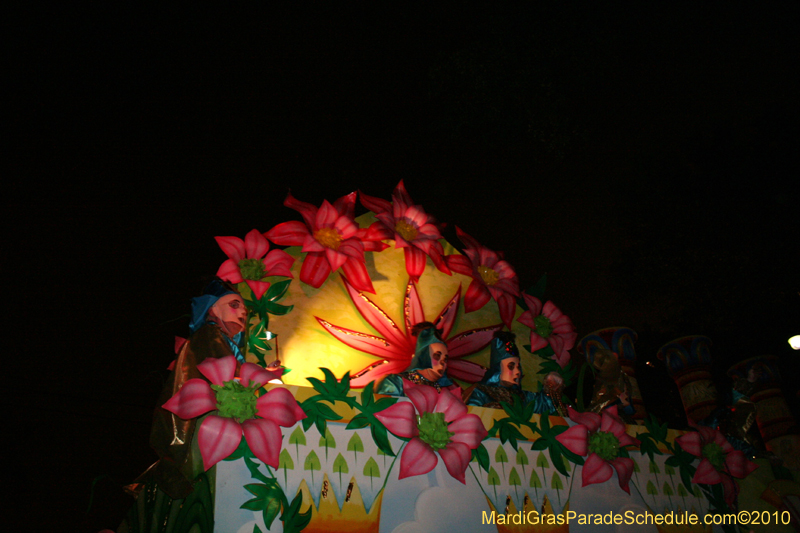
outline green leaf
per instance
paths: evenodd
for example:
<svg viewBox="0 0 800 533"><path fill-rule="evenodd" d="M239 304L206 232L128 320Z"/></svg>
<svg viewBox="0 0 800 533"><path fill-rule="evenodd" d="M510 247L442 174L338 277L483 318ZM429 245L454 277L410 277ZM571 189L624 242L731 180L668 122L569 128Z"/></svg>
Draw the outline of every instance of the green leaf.
<svg viewBox="0 0 800 533"><path fill-rule="evenodd" d="M291 434L289 438L289 443L296 445L306 445L306 439L305 434L298 426Z"/></svg>
<svg viewBox="0 0 800 533"><path fill-rule="evenodd" d="M298 533L304 529L307 526L311 519L311 507L304 513L300 513L299 510L302 504L302 492L298 492L291 504L286 508L281 516L281 520L284 521L284 533Z"/></svg>
<svg viewBox="0 0 800 533"><path fill-rule="evenodd" d="M554 468L559 472L566 477L569 475L564 465L562 455L558 447L551 447L549 450L552 463Z"/></svg>
<svg viewBox="0 0 800 533"><path fill-rule="evenodd" d="M348 430L359 429L367 426L371 423L365 414L361 413L352 418L345 428Z"/></svg>
<svg viewBox="0 0 800 533"><path fill-rule="evenodd" d="M314 450L311 450L307 456L304 462L304 470L317 471L321 470L321 465L318 457Z"/></svg>
<svg viewBox="0 0 800 533"><path fill-rule="evenodd" d="M347 447L347 451L364 452L363 442L358 434L359 433L354 433L348 442Z"/></svg>
<svg viewBox="0 0 800 533"><path fill-rule="evenodd" d="M369 457L364 467L363 471L363 475L375 478L380 477L380 470L378 465L372 457Z"/></svg>
<svg viewBox="0 0 800 533"><path fill-rule="evenodd" d="M333 465L333 472L341 474L345 474L349 473L348 464L340 452L335 459Z"/></svg>
<svg viewBox="0 0 800 533"><path fill-rule="evenodd" d="M513 486L517 486L521 485L521 480L519 476L519 475L514 467L512 467L509 473L509 484Z"/></svg>
<svg viewBox="0 0 800 533"><path fill-rule="evenodd" d="M280 300L284 296L288 289L292 280L286 280L271 284L269 288L266 293L262 296L262 300L273 302Z"/></svg>
<svg viewBox="0 0 800 533"><path fill-rule="evenodd" d="M489 469L490 462L488 452L483 444L480 444L477 449L472 450L472 455L477 461L481 468L488 473Z"/></svg>
<svg viewBox="0 0 800 533"><path fill-rule="evenodd" d="M389 441L386 428L382 425L373 423L371 426L371 432L373 440L380 450L386 455L394 457L395 454Z"/></svg>
<svg viewBox="0 0 800 533"><path fill-rule="evenodd" d="M336 448L336 444L335 440L333 436L327 427L324 436L321 436L319 442L318 447Z"/></svg>
<svg viewBox="0 0 800 533"><path fill-rule="evenodd" d="M263 302L263 309L268 313L273 315L280 316L285 315L292 311L294 305L286 306L270 302Z"/></svg>
<svg viewBox="0 0 800 533"><path fill-rule="evenodd" d="M236 450L229 456L223 460L230 461L236 460L242 457L247 456L251 458L255 458L251 451L246 441L246 437L243 437L240 442Z"/></svg>
<svg viewBox="0 0 800 533"><path fill-rule="evenodd" d="M522 447L517 450L516 459L516 464L521 465L528 465L529 461L527 456Z"/></svg>
<svg viewBox="0 0 800 533"><path fill-rule="evenodd" d="M536 451L540 451L545 449L549 447L550 443L547 438L540 438L533 442L533 443L531 447L531 450Z"/></svg>
<svg viewBox="0 0 800 533"><path fill-rule="evenodd" d="M499 446L496 450L495 457L495 461L499 463L504 463L508 462L508 457L503 447Z"/></svg>
<svg viewBox="0 0 800 533"><path fill-rule="evenodd" d="M286 449L282 449L279 458L279 469L294 470L294 464L292 459L290 455Z"/></svg>

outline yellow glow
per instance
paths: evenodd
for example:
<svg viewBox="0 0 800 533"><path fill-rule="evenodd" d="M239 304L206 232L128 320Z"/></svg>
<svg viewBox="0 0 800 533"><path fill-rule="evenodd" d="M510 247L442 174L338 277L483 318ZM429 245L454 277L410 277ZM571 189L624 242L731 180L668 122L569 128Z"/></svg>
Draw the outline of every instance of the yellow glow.
<svg viewBox="0 0 800 533"><path fill-rule="evenodd" d="M793 350L800 350L800 335L796 335L792 337L791 337L788 341Z"/></svg>

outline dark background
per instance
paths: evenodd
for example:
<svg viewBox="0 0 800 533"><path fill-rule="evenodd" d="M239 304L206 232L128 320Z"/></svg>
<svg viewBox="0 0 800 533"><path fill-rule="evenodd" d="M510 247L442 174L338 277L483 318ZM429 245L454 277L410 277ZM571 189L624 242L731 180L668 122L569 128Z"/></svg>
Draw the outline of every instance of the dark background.
<svg viewBox="0 0 800 533"><path fill-rule="evenodd" d="M259 13L127 4L36 3L6 17L6 84L11 90L2 115L7 134L2 209L6 336L4 346L6 483L14 492L11 521L17 531L91 531L116 527L132 501L120 490L156 459L147 442L151 413L172 357L173 336L186 334L188 303L225 258L212 237L263 230L300 216L281 204L287 192L316 205L358 189L386 199L401 178L415 201L448 225L445 235L454 245L456 224L490 248L504 251L526 288L548 273L548 296L573 319L581 336L602 327L629 326L638 332L639 375L648 409L677 428L684 424L675 387L654 355L662 344L685 334L710 335L721 390L726 390L724 371L735 361L768 353L780 356L788 400L796 405L798 361L785 339L800 332L798 225L800 110L798 3L789 1L725 2L695 4L537 3L524 7L382 5L368 8L306 4Z"/></svg>

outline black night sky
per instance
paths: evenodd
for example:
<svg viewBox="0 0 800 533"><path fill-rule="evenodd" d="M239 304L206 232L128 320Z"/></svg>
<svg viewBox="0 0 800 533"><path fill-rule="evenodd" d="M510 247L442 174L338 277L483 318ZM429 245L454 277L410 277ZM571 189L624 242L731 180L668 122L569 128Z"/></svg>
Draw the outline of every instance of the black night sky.
<svg viewBox="0 0 800 533"><path fill-rule="evenodd" d="M491 249L504 251L526 288L548 274L547 297L574 319L580 337L602 327L629 326L638 332L639 371L648 410L679 428L686 421L674 415L677 390L654 355L662 344L683 335L709 335L721 390L725 390L725 369L739 360L766 353L780 356L788 400L796 408L798 357L785 340L800 332L799 202L800 82L796 74L800 47L800 5L790 1L655 4L531 2L525 7L476 5L284 6L261 12L110 3L93 7L76 3L31 4L6 19L6 165L2 199L6 339L3 354L6 382L6 481L14 491L15 531L90 531L116 527L132 501L121 489L156 459L147 442L151 414L172 357L173 336L187 334L188 303L225 259L212 237L265 230L299 215L282 204L287 192L316 205L358 189L386 199L401 178L415 201L448 225L444 236L457 247L456 224Z"/></svg>

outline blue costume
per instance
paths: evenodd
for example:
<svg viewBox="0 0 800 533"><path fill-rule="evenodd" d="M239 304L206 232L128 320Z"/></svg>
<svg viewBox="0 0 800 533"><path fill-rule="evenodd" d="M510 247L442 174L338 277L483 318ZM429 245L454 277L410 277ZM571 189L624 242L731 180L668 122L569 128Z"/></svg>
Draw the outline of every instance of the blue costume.
<svg viewBox="0 0 800 533"><path fill-rule="evenodd" d="M439 392L443 389L454 391L460 398L460 387L451 381L446 374L436 381L430 381L417 371L432 368L432 363L430 353L430 345L437 343L445 344L436 335L435 327L429 327L418 334L414 357L406 371L398 374L391 374L387 376L376 386L375 393L396 396L404 396L406 388L413 384L433 387Z"/></svg>
<svg viewBox="0 0 800 533"><path fill-rule="evenodd" d="M532 393L522 389L518 384L506 385L501 381L502 361L511 358L519 358L519 351L513 340L513 334L505 334L501 332L492 341L490 347L490 366L483 378L474 388L466 403L475 406L495 408L502 408L500 403L513 404L515 397L519 398L524 406L534 402L534 412L541 414L558 413L550 397L544 392ZM520 383L523 376L520 371Z"/></svg>

